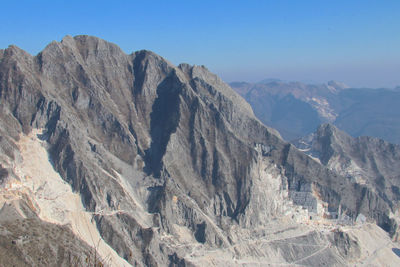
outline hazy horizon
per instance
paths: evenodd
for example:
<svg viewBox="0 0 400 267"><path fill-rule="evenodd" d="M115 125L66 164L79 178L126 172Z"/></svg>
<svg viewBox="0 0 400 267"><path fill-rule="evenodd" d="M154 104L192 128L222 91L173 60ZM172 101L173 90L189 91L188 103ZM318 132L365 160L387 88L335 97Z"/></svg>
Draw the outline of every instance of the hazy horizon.
<svg viewBox="0 0 400 267"><path fill-rule="evenodd" d="M6 48L9 44L14 44L34 55L41 51L52 40L60 41L65 35L75 35L84 34L97 36L118 45L127 53L143 49L152 50L175 64L184 63L204 65L227 82L238 81L254 82L268 78L275 78L292 81L311 81L317 83L324 83L330 80L340 81L352 87L391 88L400 86L400 18L397 13L400 8L400 1L354 1L259 1L251 0L246 2L234 1L169 1L135 1L125 2L91 1L19 1L2 3L0 48Z"/></svg>

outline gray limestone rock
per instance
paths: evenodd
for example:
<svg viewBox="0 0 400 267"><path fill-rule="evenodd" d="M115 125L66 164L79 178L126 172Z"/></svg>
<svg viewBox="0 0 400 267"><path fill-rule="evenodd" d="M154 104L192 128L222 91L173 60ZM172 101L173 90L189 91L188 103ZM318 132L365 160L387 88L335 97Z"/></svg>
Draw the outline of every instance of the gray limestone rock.
<svg viewBox="0 0 400 267"><path fill-rule="evenodd" d="M46 141L50 160L56 172L79 194L86 210L91 213L102 238L123 258L134 266L184 266L212 264L207 255L220 260L226 265L246 263L248 257L264 263L269 259L316 266L323 261L339 266L344 263L335 249L325 249L334 239L330 233L312 233L295 224L294 228L303 233L292 236L294 241L287 236L278 237L288 242L271 243L262 233L278 220L285 218L292 224L298 214L308 214L304 209L318 216L323 216L324 212L337 211L340 205L351 216L356 216L360 210L371 220L382 222L389 216L390 207L380 194L365 185L352 183L348 178L325 167L283 140L276 131L263 125L254 115L249 105L227 85L204 67L183 64L176 67L161 57L149 51L139 51L127 56L115 45L94 37L86 36L66 37L60 42L52 42L40 53L34 57L16 47L5 49L0 58L0 101L3 112L0 116L2 150L7 155L2 162L12 162L19 149L13 145L20 135L29 133L33 129L45 129L39 138ZM297 243L302 237L316 244L317 250ZM281 224L280 229L267 235L276 236L287 232ZM258 240L265 246L258 250L252 239ZM314 257L321 250L322 258ZM327 207L321 211L321 203Z"/></svg>
<svg viewBox="0 0 400 267"><path fill-rule="evenodd" d="M395 213L398 209L400 194L399 188L400 178L399 170L400 166L400 147L380 139L369 137L362 137L354 138L330 124L322 124L314 134L298 140L295 144L306 153L317 158L321 163L337 173L347 178L357 190L358 194L356 208L357 213L360 214L367 212L377 220L378 224L393 235L397 230L397 222L388 217L389 211ZM388 210L384 214L380 213L381 210Z"/></svg>

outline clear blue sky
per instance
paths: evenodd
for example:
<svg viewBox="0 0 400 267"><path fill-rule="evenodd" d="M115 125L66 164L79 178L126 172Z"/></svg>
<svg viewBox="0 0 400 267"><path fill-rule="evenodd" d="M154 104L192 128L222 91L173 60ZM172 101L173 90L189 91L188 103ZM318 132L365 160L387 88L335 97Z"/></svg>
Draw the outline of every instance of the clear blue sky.
<svg viewBox="0 0 400 267"><path fill-rule="evenodd" d="M285 0L210 1L206 0L158 1L99 1L82 0L78 1L48 1L1 1L0 10L0 48L5 48L11 43L35 55L53 40L61 40L63 36L83 34L94 35L118 44L126 53L142 49L152 50L175 64L186 62L191 64L204 65L227 81L256 81L268 78L321 82L336 80L355 86L382 87L393 87L400 84L400 0L361 1L321 0L316 1L298 0L289 1Z"/></svg>

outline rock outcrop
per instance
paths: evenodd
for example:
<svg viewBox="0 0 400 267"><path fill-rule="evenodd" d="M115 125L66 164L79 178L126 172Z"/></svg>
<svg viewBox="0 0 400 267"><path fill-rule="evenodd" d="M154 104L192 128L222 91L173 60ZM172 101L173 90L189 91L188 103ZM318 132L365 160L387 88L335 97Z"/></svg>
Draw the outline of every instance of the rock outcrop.
<svg viewBox="0 0 400 267"><path fill-rule="evenodd" d="M263 125L254 117L251 107L227 85L202 66L174 65L150 51L140 51L127 55L115 45L91 36L66 37L60 42L53 42L35 57L14 46L5 49L0 55L1 150L0 173L3 209L13 201L32 201L30 212L37 215L37 225L52 223L66 227L90 247L94 248L103 262L113 265L163 266L220 265L279 263L318 265L322 262L338 266L361 260L364 252L374 250L365 243L348 241L350 237L335 234L326 229L341 231L336 221L327 221L325 226L307 225L329 217L340 208L355 219L361 209L369 221L382 224L382 218L388 218L393 210L378 192L369 190L368 186L354 183L346 177L327 168L283 140L276 131ZM67 207L55 208L53 204L67 194L73 196L73 192L79 194L82 203L74 203L74 211ZM386 241L385 251L395 244L375 226L370 229L380 232L379 239ZM16 205L13 209L16 217L30 218ZM344 242L349 245L342 250L335 248ZM80 255L85 255L86 247L81 245ZM0 222L6 234L8 226ZM396 226L388 220L390 230ZM394 253L388 259L398 260Z"/></svg>
<svg viewBox="0 0 400 267"><path fill-rule="evenodd" d="M392 212L398 214L400 194L399 188L400 184L400 176L399 172L400 164L400 147L380 139L369 137L362 137L354 138L330 124L322 124L314 134L298 140L295 144L299 148L308 154L314 157L325 166L348 179L352 183L357 186L364 186L357 204L357 213L360 214L371 212L375 213L380 210L391 210L386 215L382 214L376 214L371 216L378 218L378 222L380 226L393 235L396 233L398 221L396 216L386 216ZM371 198L372 194L380 196ZM372 205L375 209L369 209ZM366 206L369 207L367 212Z"/></svg>

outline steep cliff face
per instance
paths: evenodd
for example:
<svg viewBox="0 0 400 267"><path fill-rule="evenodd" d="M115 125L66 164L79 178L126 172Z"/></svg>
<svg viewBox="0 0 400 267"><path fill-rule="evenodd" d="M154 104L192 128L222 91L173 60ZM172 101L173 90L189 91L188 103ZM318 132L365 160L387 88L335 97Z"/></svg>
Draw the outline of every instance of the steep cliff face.
<svg viewBox="0 0 400 267"><path fill-rule="evenodd" d="M380 139L369 137L362 137L354 138L330 124L322 124L314 134L297 141L296 145L306 153L318 159L321 163L339 174L344 176L355 185L360 186L365 186L362 191L357 206L358 213L366 213L371 212L375 213L380 209L385 209L390 210L394 213L398 213L400 177L398 172L400 165L400 147ZM397 231L397 223L382 214L377 216L382 227L393 234ZM370 210L366 210L366 206L373 206L377 208ZM372 192L380 196L379 198L374 197L370 198ZM395 218L398 216L389 216Z"/></svg>
<svg viewBox="0 0 400 267"><path fill-rule="evenodd" d="M254 116L250 106L229 87L204 67L183 64L176 67L161 57L149 51L139 51L127 56L115 45L94 37L85 36L66 37L60 42L52 42L35 58L16 47L10 47L1 53L0 63L1 139L0 177L2 184L2 195L12 194L17 201L22 201L19 193L23 188L34 205L40 220L65 224L70 222L72 231L89 245L98 244L100 256L115 265L176 266L214 264L246 264L268 262L318 265L320 251L325 262L339 266L347 263L335 248L338 238L318 228L315 233L307 224L310 216L322 218L340 207L350 215L357 216L361 204L369 220L379 222L382 216L389 217L390 207L376 210L377 206L364 204L373 201L385 203L380 195L368 189L365 185L355 184L345 177L325 167L281 139L277 132L261 124ZM51 209L53 201L48 201L54 187L48 186L54 179L66 193L68 185L81 197L83 208L76 204L76 211L66 209L56 212ZM44 178L37 168L25 169L26 163L34 161L27 156L25 141L42 153L38 165L52 164L54 173L49 170ZM362 253L346 255L357 262ZM79 225L87 225L87 234L81 233ZM3 197L2 205L9 203L9 198ZM331 230L336 227L333 222L329 222ZM259 240L261 247L250 240ZM304 246L310 242L315 246Z"/></svg>

